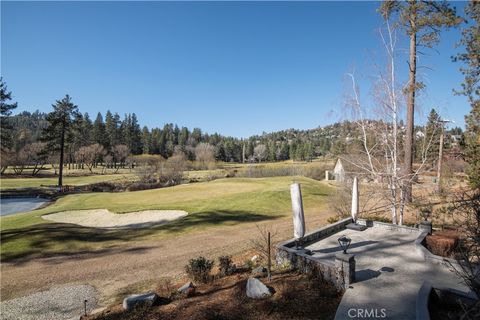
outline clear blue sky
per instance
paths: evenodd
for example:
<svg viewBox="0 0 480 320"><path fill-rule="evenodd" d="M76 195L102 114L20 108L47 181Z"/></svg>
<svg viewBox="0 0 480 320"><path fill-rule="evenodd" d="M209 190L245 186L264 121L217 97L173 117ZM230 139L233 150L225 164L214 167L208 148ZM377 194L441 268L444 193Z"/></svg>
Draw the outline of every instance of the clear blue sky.
<svg viewBox="0 0 480 320"><path fill-rule="evenodd" d="M199 127L206 131L241 137L288 128L313 128L343 119L342 107L345 90L345 75L353 66L363 77L361 84L368 101L368 78L374 75L371 58L382 53L377 30L383 22L376 12L378 2L196 2L74 2L9 2L1 1L1 73L19 106L19 110L51 111L51 103L69 93L82 112L88 112L93 119L98 111L112 110L121 114L135 112L141 124L152 127L171 122L192 128ZM436 106L443 117L453 119L463 128L463 117L469 110L466 98L452 95L452 89L459 86L463 77L458 71L459 65L450 62L450 56L456 52L454 45L461 34L456 30L444 34L437 52L429 50L420 62L432 69L420 70L428 88L420 100L419 110L427 111ZM398 67L406 71L406 60L401 60ZM456 2L457 9L463 14L463 3Z"/></svg>

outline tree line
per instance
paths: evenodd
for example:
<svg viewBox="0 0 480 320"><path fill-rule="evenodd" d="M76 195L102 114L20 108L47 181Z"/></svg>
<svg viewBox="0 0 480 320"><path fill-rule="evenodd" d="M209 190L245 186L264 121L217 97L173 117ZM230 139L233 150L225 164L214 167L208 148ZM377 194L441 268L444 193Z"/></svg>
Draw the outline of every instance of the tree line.
<svg viewBox="0 0 480 320"><path fill-rule="evenodd" d="M218 133L210 134L204 132L199 128L191 129L167 122L162 128L141 127L135 113L124 115L122 120L119 114L108 110L104 115L99 111L93 121L88 113L81 113L74 103L68 95L51 106L54 110L49 114L37 111L32 113L25 111L12 116L11 112L17 105L11 103L10 114L2 116L2 148L3 152L2 171L9 165L18 174L22 173L27 166L33 166L32 174L37 174L45 163L50 163L56 171L60 169L58 165L59 151L64 149L64 158L62 162L69 166L91 170L102 163L104 167L117 169L125 166L130 155L138 155L142 154L159 155L166 159L172 157L176 150L183 152L187 160L198 160L198 153L205 154L206 149L212 161L237 162L255 162L293 160L308 161L320 156L358 153L361 147L360 132L354 122L345 121L309 130L301 130L291 129L257 135L244 139L224 136ZM441 119L433 108L426 129L429 130ZM11 95L2 79L2 105L6 106ZM447 132L447 143L452 138L462 136L462 130L458 127ZM381 127L385 125L382 121L368 120L370 127ZM416 136L415 146L422 143L422 134ZM415 131L421 133L422 127L418 126ZM431 158L435 157L434 151L439 149L433 148ZM196 147L202 143L202 152ZM64 131L63 146L61 136Z"/></svg>

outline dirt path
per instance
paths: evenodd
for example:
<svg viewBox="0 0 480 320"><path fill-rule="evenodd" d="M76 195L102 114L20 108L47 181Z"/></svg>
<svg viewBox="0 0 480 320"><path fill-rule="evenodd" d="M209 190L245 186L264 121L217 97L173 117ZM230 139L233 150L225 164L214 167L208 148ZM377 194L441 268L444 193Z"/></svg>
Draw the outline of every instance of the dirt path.
<svg viewBox="0 0 480 320"><path fill-rule="evenodd" d="M12 262L1 264L1 299L5 300L22 296L57 286L69 284L89 284L94 286L100 294L100 303L108 304L121 289L134 284L182 274L185 265L189 259L202 255L212 258L225 254L235 255L247 250L251 246L249 240L259 235L256 224L252 223L230 226L223 226L185 234L158 241L132 243L132 245L119 247L81 254L67 255L45 258L40 258L19 264ZM260 225L272 225L278 232L277 241L292 237L292 221L290 216L276 220L264 223ZM311 213L306 215L307 230L313 230L326 223L326 219L333 214L326 212Z"/></svg>

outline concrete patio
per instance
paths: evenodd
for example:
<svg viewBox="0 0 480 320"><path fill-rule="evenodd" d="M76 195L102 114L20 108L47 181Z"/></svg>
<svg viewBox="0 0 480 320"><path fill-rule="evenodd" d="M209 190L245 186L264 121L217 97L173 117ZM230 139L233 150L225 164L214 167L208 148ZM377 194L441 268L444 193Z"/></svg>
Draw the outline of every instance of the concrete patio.
<svg viewBox="0 0 480 320"><path fill-rule="evenodd" d="M315 241L308 241L305 248L311 251L311 255L305 255L301 253L295 258L297 262L304 258L303 265L307 261L321 267L327 266L322 272L327 275L326 279L331 280L331 269L335 262L335 255L342 251L337 239L344 234L352 240L348 253L354 254L356 263L355 282L349 285L344 294L337 311L335 319L376 319L380 318L391 319L417 319L416 304L418 293L424 282L428 281L436 288L450 288L465 294L469 294L469 290L453 272L444 264L425 259L415 242L421 234L420 229L393 226L389 224L377 223L363 231L348 230L344 228L345 223L341 221L339 225L320 229L306 236ZM282 248L290 253L294 248L287 248L289 244L284 243ZM340 231L338 226L343 226Z"/></svg>

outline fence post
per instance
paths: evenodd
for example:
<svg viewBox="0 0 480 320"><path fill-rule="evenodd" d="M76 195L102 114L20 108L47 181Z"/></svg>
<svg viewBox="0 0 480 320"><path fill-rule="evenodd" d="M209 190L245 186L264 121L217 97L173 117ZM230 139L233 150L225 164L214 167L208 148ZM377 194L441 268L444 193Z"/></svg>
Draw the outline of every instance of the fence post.
<svg viewBox="0 0 480 320"><path fill-rule="evenodd" d="M269 231L268 234L268 280L271 281L271 235Z"/></svg>

